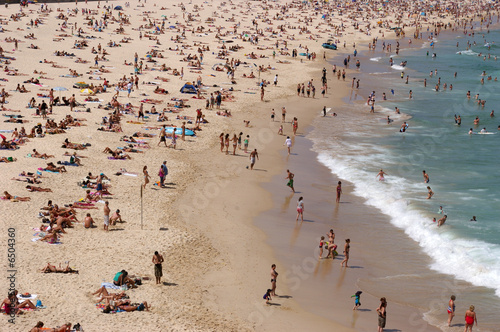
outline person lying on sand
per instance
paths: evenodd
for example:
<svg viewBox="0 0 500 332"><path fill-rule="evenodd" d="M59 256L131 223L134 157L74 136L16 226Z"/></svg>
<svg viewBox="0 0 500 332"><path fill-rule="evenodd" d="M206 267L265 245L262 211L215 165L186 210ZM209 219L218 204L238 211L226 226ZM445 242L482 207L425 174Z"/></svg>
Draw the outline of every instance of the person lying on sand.
<svg viewBox="0 0 500 332"><path fill-rule="evenodd" d="M58 172L67 172L65 166L61 166L59 167L55 166L52 162L48 163L45 169L43 169L47 171Z"/></svg>
<svg viewBox="0 0 500 332"><path fill-rule="evenodd" d="M0 197L0 199L14 201L12 202L21 201L29 201L32 199L29 197L24 197L14 196L10 195L7 191L4 191L4 195Z"/></svg>
<svg viewBox="0 0 500 332"><path fill-rule="evenodd" d="M50 328L43 328L44 324L44 323L40 321L29 331L32 332L63 332L72 331L71 328L72 323L67 323L61 326L62 327Z"/></svg>
<svg viewBox="0 0 500 332"><path fill-rule="evenodd" d="M27 185L26 188L29 192L51 192L53 191L49 188L45 188L37 187L29 185Z"/></svg>
<svg viewBox="0 0 500 332"><path fill-rule="evenodd" d="M32 152L31 157L46 159L56 157L53 155L48 155L45 153L40 153L35 149L33 149Z"/></svg>
<svg viewBox="0 0 500 332"><path fill-rule="evenodd" d="M68 265L64 268L61 267L61 264L59 264L59 268L58 269L55 265L51 265L49 262L44 268L42 268L40 272L45 273L80 273L76 270L74 270L69 267L69 260L67 263Z"/></svg>

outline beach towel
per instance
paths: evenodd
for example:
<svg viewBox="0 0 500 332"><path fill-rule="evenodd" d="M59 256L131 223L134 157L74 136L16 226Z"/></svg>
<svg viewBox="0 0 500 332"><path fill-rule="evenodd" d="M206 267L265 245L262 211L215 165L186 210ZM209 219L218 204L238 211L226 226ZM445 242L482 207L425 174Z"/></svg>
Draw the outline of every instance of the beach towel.
<svg viewBox="0 0 500 332"><path fill-rule="evenodd" d="M60 165L71 166L79 166L79 165L75 163L71 163L68 161L59 161L56 163Z"/></svg>
<svg viewBox="0 0 500 332"><path fill-rule="evenodd" d="M33 300L37 298L37 295L35 294L30 294L30 296L29 297L25 297L21 296L23 294L18 294L17 297L21 302L27 300Z"/></svg>
<svg viewBox="0 0 500 332"><path fill-rule="evenodd" d="M109 160L124 160L127 158L124 157L122 158L108 157Z"/></svg>
<svg viewBox="0 0 500 332"><path fill-rule="evenodd" d="M103 286L108 289L117 289L117 290L121 289L121 287L114 284L115 283L104 282L102 284L101 282L101 287Z"/></svg>

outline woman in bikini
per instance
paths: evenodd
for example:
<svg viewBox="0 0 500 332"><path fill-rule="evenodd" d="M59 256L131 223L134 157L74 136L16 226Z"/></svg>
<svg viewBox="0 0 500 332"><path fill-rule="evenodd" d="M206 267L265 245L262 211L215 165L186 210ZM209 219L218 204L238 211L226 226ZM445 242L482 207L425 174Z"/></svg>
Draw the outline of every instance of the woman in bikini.
<svg viewBox="0 0 500 332"><path fill-rule="evenodd" d="M303 218L304 206L303 197L300 197L297 203L297 215L296 220L297 222L300 216L303 223Z"/></svg>
<svg viewBox="0 0 500 332"><path fill-rule="evenodd" d="M331 229L329 233L327 235L329 239L328 246L328 254L326 258L328 258L332 257L332 259L335 259L335 256L334 251L335 251L337 247L334 243L335 238L335 234L333 231L333 229Z"/></svg>
<svg viewBox="0 0 500 332"><path fill-rule="evenodd" d="M226 155L228 154L229 144L230 139L229 138L229 134L226 134L224 140L224 144L226 151Z"/></svg>
<svg viewBox="0 0 500 332"><path fill-rule="evenodd" d="M376 178L379 178L379 181L383 181L385 180L384 175L387 175L387 173L386 173L381 169L376 176Z"/></svg>
<svg viewBox="0 0 500 332"><path fill-rule="evenodd" d="M235 155L236 148L238 144L238 138L236 134L234 134L232 140L233 144L232 142L233 146L233 155Z"/></svg>
<svg viewBox="0 0 500 332"><path fill-rule="evenodd" d="M24 197L14 196L10 195L7 191L4 191L4 196L1 196L0 198L5 200L18 201L29 201L32 199L29 197Z"/></svg>
<svg viewBox="0 0 500 332"><path fill-rule="evenodd" d="M471 332L475 321L477 327L477 317L475 311L474 312L475 308L474 305L471 305L469 309L469 310L466 311L465 316L465 327L464 332L470 331Z"/></svg>
<svg viewBox="0 0 500 332"><path fill-rule="evenodd" d="M341 181L338 181L338 184L336 190L337 195L336 200L337 204L338 203L340 202L340 198L342 193Z"/></svg>
<svg viewBox="0 0 500 332"><path fill-rule="evenodd" d="M451 326L451 322L453 318L455 315L455 302L454 302L456 298L455 295L452 295L449 301L448 310L447 308L448 318L448 326Z"/></svg>
<svg viewBox="0 0 500 332"><path fill-rule="evenodd" d="M350 239L346 239L345 242L346 242L344 248L344 253L345 257L343 261L341 263L341 267L343 267L345 262L345 267L348 267L349 254L350 248Z"/></svg>
<svg viewBox="0 0 500 332"><path fill-rule="evenodd" d="M147 166L144 166L143 171L144 177L144 181L145 181L143 185L143 189L145 189L147 184L149 183L150 176L149 175L147 170Z"/></svg>
<svg viewBox="0 0 500 332"><path fill-rule="evenodd" d="M224 133L221 133L219 136L220 144L221 152L223 152L224 146Z"/></svg>

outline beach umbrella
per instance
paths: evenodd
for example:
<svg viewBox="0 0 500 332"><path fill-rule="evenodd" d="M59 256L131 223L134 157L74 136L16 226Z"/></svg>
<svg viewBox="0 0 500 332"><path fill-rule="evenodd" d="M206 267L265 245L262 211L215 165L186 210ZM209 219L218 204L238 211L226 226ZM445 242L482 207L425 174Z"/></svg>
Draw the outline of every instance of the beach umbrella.
<svg viewBox="0 0 500 332"><path fill-rule="evenodd" d="M117 6L113 8L116 10L123 10L122 6Z"/></svg>
<svg viewBox="0 0 500 332"><path fill-rule="evenodd" d="M64 87L54 87L53 90L55 91L59 91L59 97L61 97L61 91L68 91L68 89Z"/></svg>
<svg viewBox="0 0 500 332"><path fill-rule="evenodd" d="M90 89L86 88L88 89L84 89L80 90L81 93L88 94L94 94L94 91Z"/></svg>

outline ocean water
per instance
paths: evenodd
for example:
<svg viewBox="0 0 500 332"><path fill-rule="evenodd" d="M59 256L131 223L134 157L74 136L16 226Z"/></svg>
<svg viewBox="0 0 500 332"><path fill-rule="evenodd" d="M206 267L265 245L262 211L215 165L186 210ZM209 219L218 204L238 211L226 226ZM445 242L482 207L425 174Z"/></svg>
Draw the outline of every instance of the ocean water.
<svg viewBox="0 0 500 332"><path fill-rule="evenodd" d="M482 286L491 290L491 295L497 303L500 296L500 133L497 128L500 124L500 81L494 81L495 77L500 77L500 51L500 31L483 32L471 36L458 33L438 37L433 49L427 41L420 47L405 48L407 41L401 41L402 50L398 56L392 54L395 66L389 67L389 55L379 50L365 52L361 67L362 89L349 97L356 100L345 107L332 110L339 113L338 121L343 121L343 133L334 132L319 119L309 137L313 140L318 160L341 178L353 184L354 194L365 199L366 204L377 208L389 217L392 224L405 232L409 238L417 242L422 252L431 258L430 268L476 286ZM371 115L365 101L372 89L376 91L376 113ZM348 118L347 113L354 109L367 111L361 118ZM432 219L440 219L445 213L449 217L439 229ZM388 174L384 181L377 181L376 176L381 168ZM404 120L410 125L406 133L400 133L399 129ZM468 134L470 127L476 133L485 127L489 134ZM423 169L430 175L430 183L424 183L422 173ZM482 108L474 98L476 94L487 103ZM427 185L434 191L433 199L427 199ZM455 125L454 115L461 116L462 126ZM410 76L408 85L401 77L401 71ZM440 92L433 89L441 78ZM473 122L477 115L481 121L476 127ZM387 93L388 101L382 101L382 92ZM396 115L393 107L398 107L402 114ZM499 115L490 118L492 109ZM410 89L413 93L413 100L408 99ZM387 124L387 116L394 120L391 124ZM475 43L468 50L466 42ZM403 61L407 61L407 67L399 65ZM471 94L470 100L465 96L468 90ZM449 87L443 91L443 82ZM475 215L478 221L469 221ZM424 78L428 84L424 88ZM439 213L441 205L444 213Z"/></svg>

